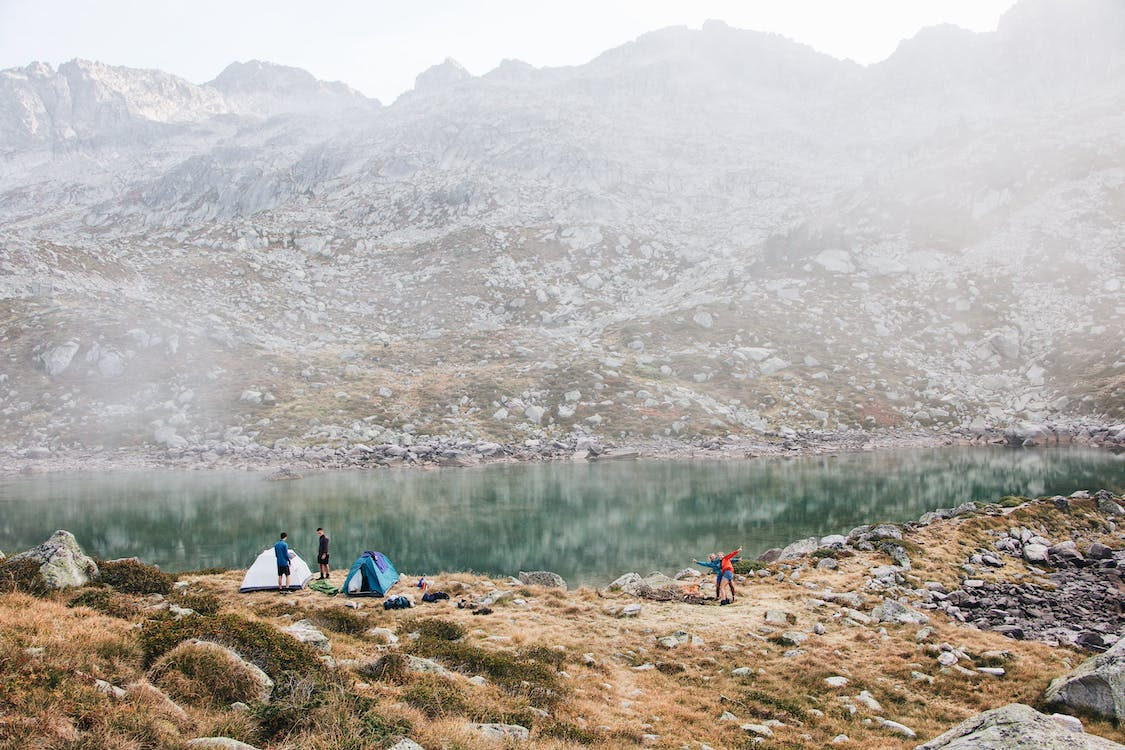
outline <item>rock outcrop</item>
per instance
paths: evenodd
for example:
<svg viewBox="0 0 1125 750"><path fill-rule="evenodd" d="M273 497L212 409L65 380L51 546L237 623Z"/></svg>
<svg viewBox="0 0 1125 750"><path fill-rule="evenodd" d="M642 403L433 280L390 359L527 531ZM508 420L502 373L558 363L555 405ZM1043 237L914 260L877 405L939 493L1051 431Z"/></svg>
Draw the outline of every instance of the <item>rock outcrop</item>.
<svg viewBox="0 0 1125 750"><path fill-rule="evenodd" d="M526 585L532 585L555 588L567 589L566 581L559 575L553 572L547 571L533 571L529 572L521 571L518 576L520 582Z"/></svg>
<svg viewBox="0 0 1125 750"><path fill-rule="evenodd" d="M1088 713L1117 722L1125 721L1125 639L1121 639L1106 652L1088 659L1070 673L1051 682L1044 696L1048 703L1062 705L1076 711Z"/></svg>
<svg viewBox="0 0 1125 750"><path fill-rule="evenodd" d="M12 556L9 561L32 560L40 564L40 573L48 588L57 589L79 587L99 578L100 574L96 563L79 545L73 534L64 530L58 530L45 541L36 547Z"/></svg>
<svg viewBox="0 0 1125 750"><path fill-rule="evenodd" d="M1084 733L1080 725L1069 717L1057 718L1045 715L1023 704L1011 704L1004 707L987 711L972 717L927 743L917 746L916 750L1125 750L1125 746L1097 736Z"/></svg>

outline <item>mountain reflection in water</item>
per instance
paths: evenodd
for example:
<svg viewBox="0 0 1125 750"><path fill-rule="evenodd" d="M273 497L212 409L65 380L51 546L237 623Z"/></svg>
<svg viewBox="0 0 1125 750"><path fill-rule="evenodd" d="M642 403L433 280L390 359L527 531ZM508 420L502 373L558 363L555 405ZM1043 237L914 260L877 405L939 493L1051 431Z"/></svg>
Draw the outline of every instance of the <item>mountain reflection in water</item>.
<svg viewBox="0 0 1125 750"><path fill-rule="evenodd" d="M331 538L334 569L346 568L362 549L382 549L402 571L433 574L445 570L471 570L499 575L539 569L555 570L572 583L604 583L624 572L675 571L711 551L730 550L742 543L750 556L805 536L844 532L863 523L913 520L927 510L1016 494L1032 496L1104 488L1120 493L1125 487L1125 457L1081 449L1028 450L951 448L934 450L905 450L790 459L519 464L433 471L389 470L314 474L298 481L268 482L259 473L133 473L19 477L0 480L0 549L10 553L38 543L58 527L73 531L87 551L104 559L135 556L174 571L216 566L243 568L284 529L294 548L311 562L315 555L315 529L322 525Z"/></svg>

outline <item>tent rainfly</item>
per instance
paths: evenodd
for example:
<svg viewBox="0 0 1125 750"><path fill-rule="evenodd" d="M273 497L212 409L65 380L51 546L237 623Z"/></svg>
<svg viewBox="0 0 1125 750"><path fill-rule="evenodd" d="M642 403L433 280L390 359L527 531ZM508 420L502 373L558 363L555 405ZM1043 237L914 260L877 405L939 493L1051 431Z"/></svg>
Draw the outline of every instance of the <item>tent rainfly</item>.
<svg viewBox="0 0 1125 750"><path fill-rule="evenodd" d="M277 590L278 586L277 565L273 548L269 547L259 554L246 573L240 588L240 593L264 590ZM313 576L307 564L297 555L291 551L290 566L290 590L302 589Z"/></svg>

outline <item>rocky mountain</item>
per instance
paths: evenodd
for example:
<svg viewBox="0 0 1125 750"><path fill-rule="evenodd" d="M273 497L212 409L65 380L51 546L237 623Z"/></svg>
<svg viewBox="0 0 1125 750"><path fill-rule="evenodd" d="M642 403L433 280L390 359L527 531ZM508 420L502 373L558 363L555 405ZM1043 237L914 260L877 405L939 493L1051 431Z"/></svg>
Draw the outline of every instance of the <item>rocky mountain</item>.
<svg viewBox="0 0 1125 750"><path fill-rule="evenodd" d="M293 449L410 441L422 433L504 441L587 433L606 436L785 435L792 430L979 429L1024 423L1108 424L1125 419L1125 297L1125 6L1115 0L1021 0L991 34L927 28L877 66L841 62L790 40L721 24L658 30L576 67L539 69L513 60L478 78L450 59L421 74L414 89L387 107L299 70L260 62L236 63L202 86L169 75L81 61L0 71L0 418L8 450L160 446L182 451Z"/></svg>

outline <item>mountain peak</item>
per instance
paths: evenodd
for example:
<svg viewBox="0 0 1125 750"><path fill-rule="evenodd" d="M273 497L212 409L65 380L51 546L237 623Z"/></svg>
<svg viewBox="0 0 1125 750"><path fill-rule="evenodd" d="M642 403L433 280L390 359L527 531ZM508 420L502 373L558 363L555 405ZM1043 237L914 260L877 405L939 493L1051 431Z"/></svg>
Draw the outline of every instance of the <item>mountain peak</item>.
<svg viewBox="0 0 1125 750"><path fill-rule="evenodd" d="M447 57L442 63L433 66L419 74L416 78L414 90L419 92L439 90L472 78L471 74L459 63L451 57Z"/></svg>

